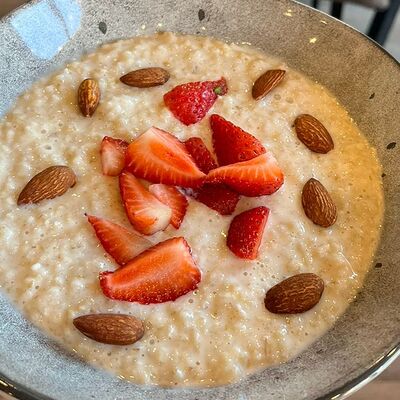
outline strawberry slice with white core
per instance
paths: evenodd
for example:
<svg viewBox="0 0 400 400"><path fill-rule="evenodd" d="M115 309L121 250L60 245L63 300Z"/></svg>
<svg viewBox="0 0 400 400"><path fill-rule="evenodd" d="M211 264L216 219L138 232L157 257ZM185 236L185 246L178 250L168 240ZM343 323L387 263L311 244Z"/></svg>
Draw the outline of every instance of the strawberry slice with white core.
<svg viewBox="0 0 400 400"><path fill-rule="evenodd" d="M247 161L228 165L213 170L207 175L206 182L211 183L221 183L225 184L233 190L240 194L251 197L256 197L264 195L270 195L277 191L282 185L284 181L284 175L279 167L275 158L268 150L266 153Z"/></svg>
<svg viewBox="0 0 400 400"><path fill-rule="evenodd" d="M100 152L101 156L102 170L103 174L109 176L118 176L124 168L125 164L125 157L127 148L129 144L125 141L120 139L116 139L105 135L101 143L101 147Z"/></svg>
<svg viewBox="0 0 400 400"><path fill-rule="evenodd" d="M111 299L133 302L144 304L161 303L175 300L181 296L197 288L197 286L201 279L201 274L192 257L190 247L184 238L180 237L166 240L147 250L132 260L125 266L113 272L104 272L100 273L100 284L104 294Z"/></svg>
<svg viewBox="0 0 400 400"><path fill-rule="evenodd" d="M139 178L142 178L154 183L163 183L167 185L195 188L200 186L205 178L205 174L201 172L188 152L184 144L171 134L158 128L152 127L130 144L127 150L126 169Z"/></svg>
<svg viewBox="0 0 400 400"><path fill-rule="evenodd" d="M186 197L175 187L162 184L154 184L149 187L149 191L159 200L166 205L172 209L171 225L178 230L183 220L187 210L188 205L188 201Z"/></svg>
<svg viewBox="0 0 400 400"><path fill-rule="evenodd" d="M143 186L135 176L126 171L123 171L119 179L121 196L129 220L135 229L139 232L147 235L151 235L166 228L170 222L172 215L172 210L166 205L161 202Z"/></svg>
<svg viewBox="0 0 400 400"><path fill-rule="evenodd" d="M151 247L152 243L143 237L131 231L124 227L105 219L89 215L87 217L89 222L95 230L96 235L106 252L120 265L124 265L145 250Z"/></svg>

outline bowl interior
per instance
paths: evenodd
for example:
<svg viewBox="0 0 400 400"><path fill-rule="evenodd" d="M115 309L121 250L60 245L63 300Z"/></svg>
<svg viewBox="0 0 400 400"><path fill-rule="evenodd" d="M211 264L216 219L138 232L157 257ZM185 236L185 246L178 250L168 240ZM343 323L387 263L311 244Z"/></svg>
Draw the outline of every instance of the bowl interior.
<svg viewBox="0 0 400 400"><path fill-rule="evenodd" d="M369 273L363 290L345 314L329 332L306 351L289 363L257 373L234 385L204 390L145 388L127 383L91 367L67 353L33 327L15 311L4 296L0 296L0 376L0 387L23 398L92 399L101 393L102 399L164 399L172 397L181 400L210 399L246 399L251 400L332 398L372 373L370 366L381 364L395 352L400 339L400 272L399 211L400 182L398 173L399 147L386 146L400 139L400 69L398 63L374 43L342 23L307 7L287 0L262 1L256 0L231 0L228 8L225 1L198 0L182 1L163 0L100 2L96 0L55 0L51 2L36 0L0 22L0 114L4 113L19 94L38 78L85 52L95 49L99 44L121 38L162 30L207 35L235 42L248 42L285 60L288 64L328 87L345 107L377 150L384 167L386 212L382 240L376 259L376 267Z"/></svg>

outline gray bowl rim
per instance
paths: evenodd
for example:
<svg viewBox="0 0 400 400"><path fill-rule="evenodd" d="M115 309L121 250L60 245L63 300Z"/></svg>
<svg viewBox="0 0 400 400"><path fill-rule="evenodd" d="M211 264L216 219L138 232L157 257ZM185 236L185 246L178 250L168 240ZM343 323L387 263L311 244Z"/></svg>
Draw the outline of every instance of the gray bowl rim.
<svg viewBox="0 0 400 400"><path fill-rule="evenodd" d="M317 400L342 400L347 398L366 385L382 372L400 356L400 343L363 373L339 388L332 391ZM49 397L43 395L13 381L0 372L0 392L3 392L18 400L54 400Z"/></svg>
<svg viewBox="0 0 400 400"><path fill-rule="evenodd" d="M337 389L333 390L317 400L342 400L348 397L366 385L380 374L396 360L400 355L400 342L384 355L364 372L357 377L351 380ZM18 400L54 400L49 397L41 394L22 385L8 378L4 373L0 371L0 391ZM400 62L390 53L375 41L355 28L344 22L310 6L306 5L295 0L290 0L294 3L306 8L311 9L316 13L323 15L325 17L340 23L370 42L386 57L392 60L400 69ZM31 1L18 7L11 12L0 18L0 21L4 21L15 15L25 8L27 8L43 0L31 0Z"/></svg>

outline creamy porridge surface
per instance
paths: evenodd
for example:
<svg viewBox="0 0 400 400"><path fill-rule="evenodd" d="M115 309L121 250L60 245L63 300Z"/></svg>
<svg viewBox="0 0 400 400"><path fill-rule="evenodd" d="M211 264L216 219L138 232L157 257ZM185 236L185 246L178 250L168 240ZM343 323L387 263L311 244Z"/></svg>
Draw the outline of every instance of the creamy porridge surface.
<svg viewBox="0 0 400 400"><path fill-rule="evenodd" d="M170 385L215 385L234 381L261 367L283 362L296 355L328 329L354 298L369 268L377 243L383 210L381 170L376 154L345 111L325 89L289 68L282 62L250 48L227 44L211 39L166 33L148 37L139 37L106 45L56 74L37 83L21 97L0 124L0 221L0 284L2 289L33 323L90 362L138 383ZM218 79L223 76L227 79L229 92L216 102L212 110L256 136L275 156L285 175L285 185L273 195L259 198L241 198L235 213L264 204L271 210L257 261L246 261L235 257L226 246L226 235L232 217L220 215L193 199L179 232L172 227L149 238L155 243L173 236L184 236L192 247L193 254L203 274L199 288L175 301L156 305L144 305L110 300L102 294L98 281L98 272L117 268L99 243L83 213L100 216L129 227L120 198L117 178L102 176L99 152L100 140L107 135L130 141L153 125L173 133L181 139L199 135L211 149L211 134L207 117L188 128L175 119L163 103L163 94L178 84L193 81ZM308 313L290 316L274 315L265 309L263 301L266 291L281 280L301 272L314 272L324 280L326 287L320 303ZM88 339L73 327L72 319L80 315L100 312L129 313L145 321L146 335L132 346L122 347L101 344ZM78 184L63 196L34 205L17 207L16 198L30 177L49 166L58 164L68 165L77 173ZM330 192L338 208L338 221L326 229L314 225L304 214L300 199L302 186L311 176L320 180ZM313 154L297 138L292 127L294 119L301 113L313 114L328 128L335 143L335 149L326 155ZM171 72L171 79L163 86L147 89L132 88L119 83L119 77L132 70L148 66L160 66ZM76 105L76 92L81 81L89 76L99 80L102 96L101 103L92 119L82 117ZM288 70L284 82L264 99L257 102L251 99L251 85L261 73L274 67Z"/></svg>

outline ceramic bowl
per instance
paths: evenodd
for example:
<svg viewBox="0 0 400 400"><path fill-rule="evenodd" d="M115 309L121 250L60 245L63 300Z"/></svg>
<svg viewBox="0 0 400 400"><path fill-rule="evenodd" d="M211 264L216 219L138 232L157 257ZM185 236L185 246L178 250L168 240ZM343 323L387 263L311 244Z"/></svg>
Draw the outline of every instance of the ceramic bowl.
<svg viewBox="0 0 400 400"><path fill-rule="evenodd" d="M212 36L229 41L248 42L285 60L288 64L328 87L345 107L377 150L384 167L384 179L386 210L382 240L374 265L359 296L331 330L301 355L288 363L259 372L233 385L208 389L170 389L137 386L93 368L63 350L29 323L0 294L0 388L20 399L34 399L83 400L97 398L104 400L144 399L213 400L331 399L344 398L362 382L370 379L399 353L400 331L400 177L398 171L400 147L395 145L400 138L400 65L381 48L361 34L340 22L312 9L287 0L230 0L228 7L226 1L196 0L117 0L109 1L87 0L40 0L33 2L0 21L0 114L5 112L19 94L40 77L105 42L160 30Z"/></svg>

